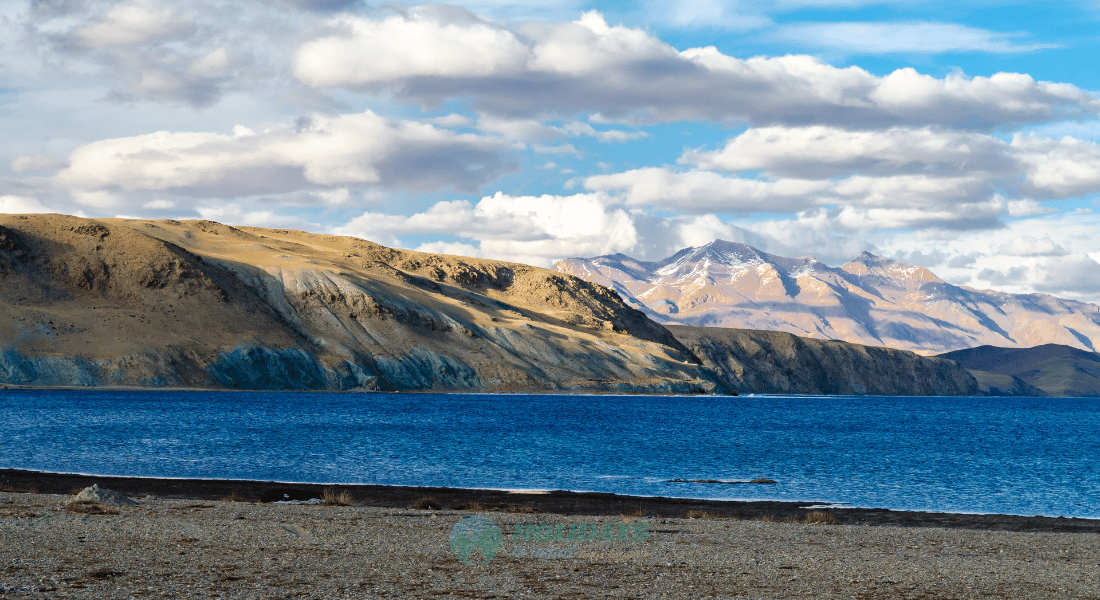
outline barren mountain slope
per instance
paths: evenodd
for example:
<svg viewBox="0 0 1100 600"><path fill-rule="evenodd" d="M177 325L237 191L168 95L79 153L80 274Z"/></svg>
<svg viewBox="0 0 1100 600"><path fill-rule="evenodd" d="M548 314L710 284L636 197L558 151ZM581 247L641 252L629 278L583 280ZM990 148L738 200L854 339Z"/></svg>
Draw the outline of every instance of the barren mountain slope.
<svg viewBox="0 0 1100 600"><path fill-rule="evenodd" d="M714 391L714 377L666 330L627 305L614 293L582 280L525 265L397 250L353 238L311 234L295 231L231 227L207 221L92 220L56 215L0 216L0 381L34 385L122 385L270 389L415 389L671 391Z"/></svg>
<svg viewBox="0 0 1100 600"><path fill-rule="evenodd" d="M662 323L782 331L802 336L897 348L931 355L985 344L1023 348L1052 342L1089 350L1100 348L1100 306L1061 299L1042 294L1016 295L949 285L924 268L865 254L837 269L809 257L784 259L742 244L718 240L704 246L685 249L659 262L642 262L620 254L593 258L573 258L557 262L556 270L613 288L632 304Z"/></svg>
<svg viewBox="0 0 1100 600"><path fill-rule="evenodd" d="M946 353L942 357L952 360L969 369L982 381L1017 381L1019 387L1037 388L1040 392L1028 394L1070 397L1100 396L1100 354L1056 344L1047 344L1030 348L1005 348L985 346Z"/></svg>
<svg viewBox="0 0 1100 600"><path fill-rule="evenodd" d="M941 396L946 395L978 395L981 390L978 383L970 372L949 360L925 357L907 351L848 343L804 338L782 332L670 325L669 329L709 367L721 376L723 383L739 393L747 393Z"/></svg>

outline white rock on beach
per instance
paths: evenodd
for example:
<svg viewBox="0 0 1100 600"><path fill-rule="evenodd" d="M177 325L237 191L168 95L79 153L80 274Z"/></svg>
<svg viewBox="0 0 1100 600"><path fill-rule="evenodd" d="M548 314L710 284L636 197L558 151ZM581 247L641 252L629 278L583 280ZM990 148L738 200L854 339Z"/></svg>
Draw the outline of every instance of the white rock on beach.
<svg viewBox="0 0 1100 600"><path fill-rule="evenodd" d="M97 484L93 485L82 490L70 501L74 502L85 501L90 501L103 504L120 505L135 505L137 503L118 492L99 488Z"/></svg>

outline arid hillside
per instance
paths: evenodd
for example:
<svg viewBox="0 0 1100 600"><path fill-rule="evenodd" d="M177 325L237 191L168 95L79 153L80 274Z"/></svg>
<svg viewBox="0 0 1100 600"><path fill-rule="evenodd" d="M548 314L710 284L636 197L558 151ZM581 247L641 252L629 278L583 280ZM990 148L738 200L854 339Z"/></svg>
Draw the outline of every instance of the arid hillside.
<svg viewBox="0 0 1100 600"><path fill-rule="evenodd" d="M842 393L904 395L967 395L978 389L973 377L950 361L924 358L912 353L836 342L825 343L784 334L691 327L667 329L625 303L615 291L576 277L520 264L392 249L359 239L293 231L229 226L207 221L92 220L58 215L0 215L0 384L28 386L111 386L206 389L682 393Z"/></svg>
<svg viewBox="0 0 1100 600"><path fill-rule="evenodd" d="M713 375L664 328L623 303L616 293L574 277L524 265L391 249L359 239L280 230L228 226L208 221L91 220L58 215L0 215L0 381L10 384L285 389L703 392L723 391Z"/></svg>

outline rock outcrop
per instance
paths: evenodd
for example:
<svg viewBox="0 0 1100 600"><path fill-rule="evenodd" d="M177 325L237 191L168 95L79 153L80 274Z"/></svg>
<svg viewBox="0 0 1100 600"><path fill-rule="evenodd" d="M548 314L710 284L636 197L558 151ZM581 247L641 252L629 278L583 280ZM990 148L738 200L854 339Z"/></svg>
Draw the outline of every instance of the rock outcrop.
<svg viewBox="0 0 1100 600"><path fill-rule="evenodd" d="M664 328L624 303L616 292L574 277L519 264L397 250L354 238L224 225L208 221L91 220L59 215L4 215L0 217L0 382L32 386L115 386L277 390L308 389L648 392L689 393L723 391L715 376Z"/></svg>

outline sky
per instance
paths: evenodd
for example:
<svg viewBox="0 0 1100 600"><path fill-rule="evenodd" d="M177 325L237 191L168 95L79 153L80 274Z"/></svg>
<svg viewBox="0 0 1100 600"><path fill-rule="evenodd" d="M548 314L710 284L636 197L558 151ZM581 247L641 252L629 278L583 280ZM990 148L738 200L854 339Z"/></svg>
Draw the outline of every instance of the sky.
<svg viewBox="0 0 1100 600"><path fill-rule="evenodd" d="M1100 303L1100 2L1089 0L1034 3L848 0L540 1L517 3L491 0L423 5L333 0L191 0L7 0L0 10L0 213L56 212L91 217L201 219L356 236L391 246L551 266L556 259L620 253L650 261L721 238L783 256L807 256L837 267L864 251L924 266L951 283L1014 293L1042 293Z"/></svg>

